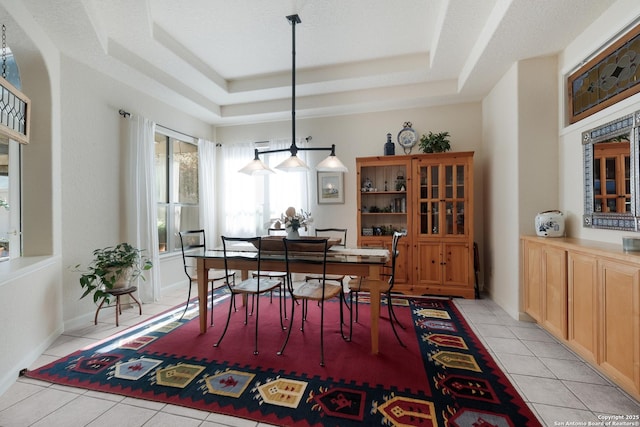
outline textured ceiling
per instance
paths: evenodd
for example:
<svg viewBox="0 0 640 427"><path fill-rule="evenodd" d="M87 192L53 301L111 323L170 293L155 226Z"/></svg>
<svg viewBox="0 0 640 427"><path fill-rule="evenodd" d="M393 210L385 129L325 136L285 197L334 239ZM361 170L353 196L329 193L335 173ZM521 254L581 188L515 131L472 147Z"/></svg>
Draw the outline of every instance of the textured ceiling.
<svg viewBox="0 0 640 427"><path fill-rule="evenodd" d="M52 41L63 53L203 120L220 125L290 118L291 107L292 27L284 17L297 13L302 21L296 28L296 117L353 113L398 108L455 103L481 99L515 61L559 52L615 1L607 0L206 0L21 0L23 5Z"/></svg>

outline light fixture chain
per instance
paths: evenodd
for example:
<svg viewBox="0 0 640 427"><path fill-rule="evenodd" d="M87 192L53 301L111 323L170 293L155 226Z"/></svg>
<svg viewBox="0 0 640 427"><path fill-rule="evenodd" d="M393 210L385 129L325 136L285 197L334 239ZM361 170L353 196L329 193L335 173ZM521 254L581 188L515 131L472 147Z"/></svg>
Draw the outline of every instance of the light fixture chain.
<svg viewBox="0 0 640 427"><path fill-rule="evenodd" d="M260 160L259 155L264 154L276 153L289 151L291 156L280 164L275 168L286 171L308 171L308 166L297 155L298 151L331 151L330 155L317 166L317 171L325 171L348 172L347 168L337 158L335 154L335 144L331 144L331 148L325 147L298 147L296 143L296 128L295 124L296 110L295 106L296 94L296 49L295 30L296 24L300 24L302 19L297 14L286 17L292 26L292 94L291 99L292 111L291 115L292 127L292 135L290 148L284 149L269 149L261 151L256 147L254 151L254 159L246 166L239 171L251 175L260 175L274 172L265 163ZM305 139L308 143L311 139L311 135Z"/></svg>
<svg viewBox="0 0 640 427"><path fill-rule="evenodd" d="M6 54L7 49L6 44L6 27L3 23L2 28L2 76L5 80L7 75Z"/></svg>

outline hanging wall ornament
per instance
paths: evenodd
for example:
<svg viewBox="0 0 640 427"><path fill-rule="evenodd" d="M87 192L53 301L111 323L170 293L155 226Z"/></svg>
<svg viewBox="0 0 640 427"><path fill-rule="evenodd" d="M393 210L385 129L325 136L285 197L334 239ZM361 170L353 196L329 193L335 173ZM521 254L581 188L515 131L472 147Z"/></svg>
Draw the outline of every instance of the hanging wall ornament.
<svg viewBox="0 0 640 427"><path fill-rule="evenodd" d="M403 147L405 154L409 154L411 151L413 146L417 143L418 137L416 131L412 127L412 122L406 122L403 124L403 128L398 134L398 143Z"/></svg>

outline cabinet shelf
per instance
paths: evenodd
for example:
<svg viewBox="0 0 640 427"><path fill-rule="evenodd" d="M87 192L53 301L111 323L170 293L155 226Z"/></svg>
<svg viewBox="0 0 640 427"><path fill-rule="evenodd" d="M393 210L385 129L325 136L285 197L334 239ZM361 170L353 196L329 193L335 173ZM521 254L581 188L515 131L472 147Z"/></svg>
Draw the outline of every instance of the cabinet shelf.
<svg viewBox="0 0 640 427"><path fill-rule="evenodd" d="M406 195L406 191L386 191L368 192L362 191L361 193L363 196L368 195L383 195L387 194L396 195Z"/></svg>
<svg viewBox="0 0 640 427"><path fill-rule="evenodd" d="M368 216L375 216L392 215L396 215L405 216L408 214L405 212L361 212L361 215Z"/></svg>

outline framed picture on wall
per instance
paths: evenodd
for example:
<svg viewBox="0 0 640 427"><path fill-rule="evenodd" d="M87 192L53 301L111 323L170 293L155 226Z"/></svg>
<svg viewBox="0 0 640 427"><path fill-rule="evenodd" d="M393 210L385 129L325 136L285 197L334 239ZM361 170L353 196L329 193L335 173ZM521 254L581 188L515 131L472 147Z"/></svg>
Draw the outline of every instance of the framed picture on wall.
<svg viewBox="0 0 640 427"><path fill-rule="evenodd" d="M317 184L318 204L344 204L344 173L340 172L317 172Z"/></svg>

